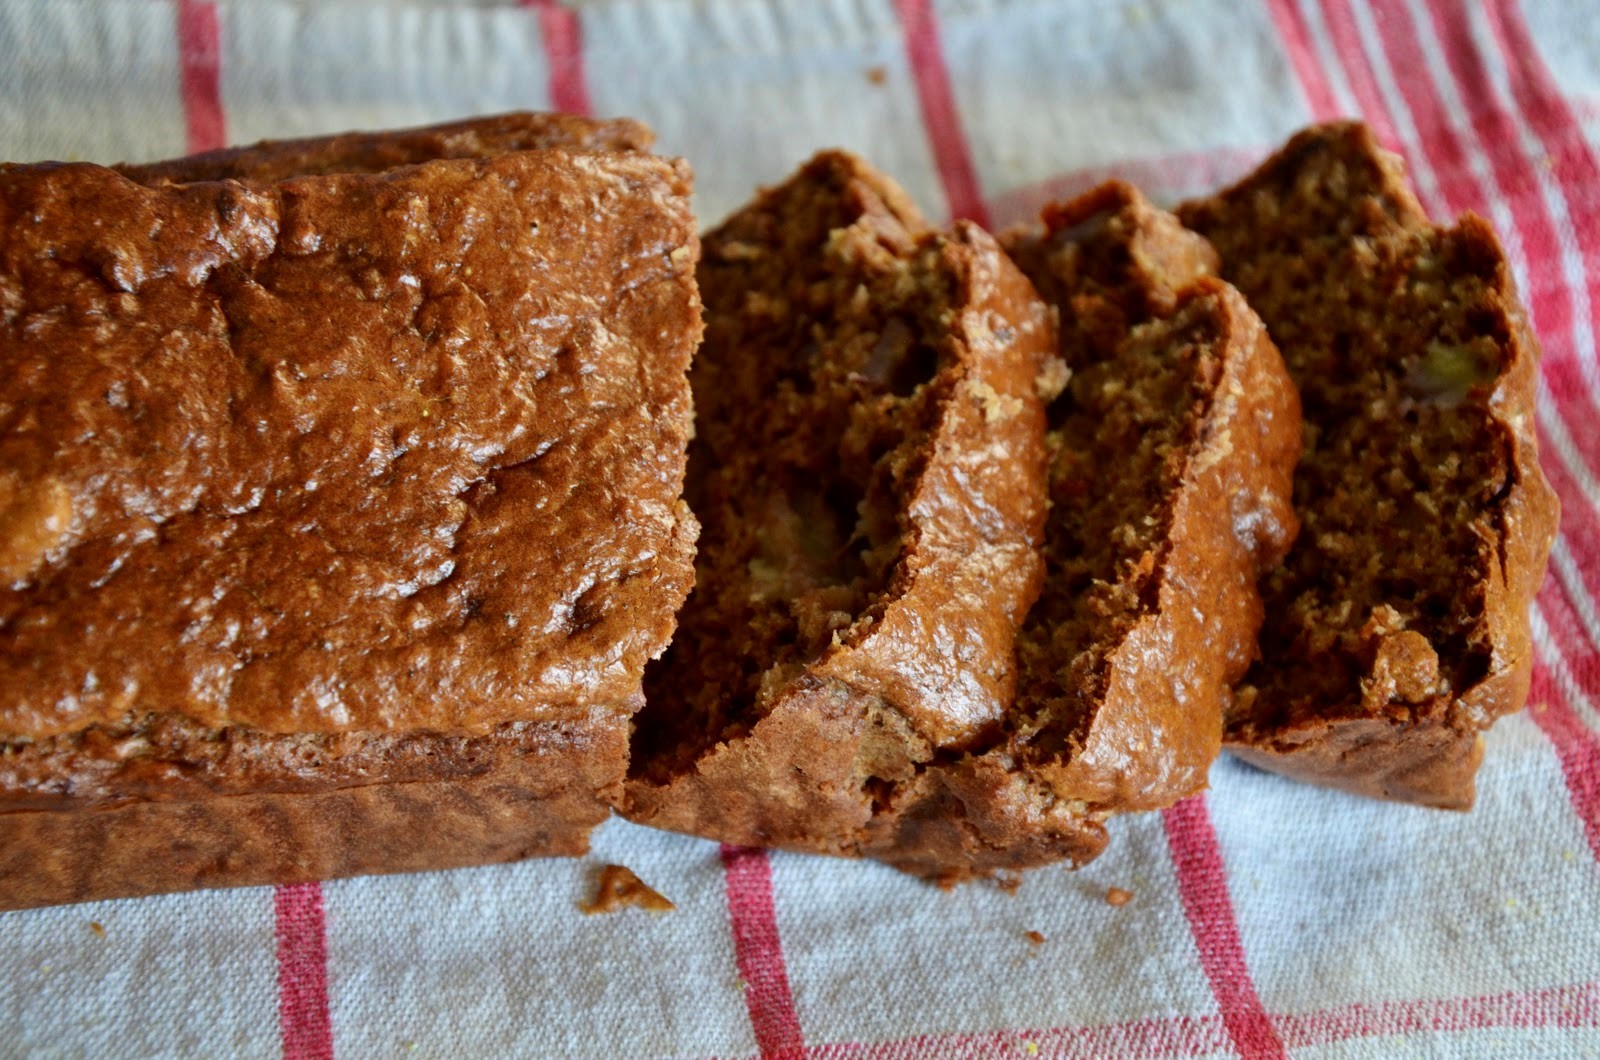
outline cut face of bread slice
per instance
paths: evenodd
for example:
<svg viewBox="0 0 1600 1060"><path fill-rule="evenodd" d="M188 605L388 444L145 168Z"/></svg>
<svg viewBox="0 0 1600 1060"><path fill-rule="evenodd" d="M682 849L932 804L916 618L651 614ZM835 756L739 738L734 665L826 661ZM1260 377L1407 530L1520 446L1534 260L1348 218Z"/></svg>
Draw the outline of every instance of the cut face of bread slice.
<svg viewBox="0 0 1600 1060"><path fill-rule="evenodd" d="M1199 787L1220 743L1222 695L1247 664L1260 611L1254 580L1293 535L1287 479L1299 438L1293 391L1261 324L1227 285L1195 278L1211 262L1206 244L1123 188L1054 213L1049 231L1016 237L1011 245L1062 311L1064 363L1040 353L1052 334L1021 277L1008 281L1015 294L1004 330L1031 340L1019 349L954 343L947 324L981 288L932 280L923 262L949 261L952 242L928 235L891 187L855 161L826 156L711 235L701 277L708 304L708 340L694 373L701 425L689 493L706 524L696 586L674 647L648 675L630 793L638 820L732 840L870 856L944 883L1099 853L1109 812L1166 804ZM1031 598L1038 571L1012 547L961 595L914 576L953 567L932 548L968 535L957 556L978 556L970 527L1003 527L1019 543L1039 532L1037 499L1008 524L994 518L1029 495L998 493L998 484L1049 494L1044 595L1018 631L1015 600ZM989 497L940 510L920 499L942 458L960 471L968 496L991 483ZM897 685L875 677L871 650L890 660L941 659ZM943 401L939 431L918 439L888 424L927 422ZM1001 635L959 625L987 612L1014 624ZM1050 402L1050 439L1041 464L1039 401ZM908 494L897 475L920 459L923 478ZM917 291L939 295L913 316L903 308ZM860 437L878 439L879 462L862 462ZM893 267L881 280L858 272L865 260ZM858 244L874 250L840 262L829 257ZM958 685L950 661L974 668ZM761 491L787 481L776 502Z"/></svg>
<svg viewBox="0 0 1600 1060"><path fill-rule="evenodd" d="M933 231L893 184L852 156L828 152L707 235L700 280L708 305L706 338L692 371L698 418L687 495L703 526L696 584L670 652L647 673L646 707L637 720L629 813L641 822L723 839L839 854L860 854L869 825L924 764L981 743L999 728L1014 693L1014 633L1040 586L1038 538L1044 517L1044 417L1037 390L1056 342L1047 309L989 236L965 223L946 235Z"/></svg>
<svg viewBox="0 0 1600 1060"><path fill-rule="evenodd" d="M1228 746L1246 760L1293 777L1370 796L1455 808L1471 806L1483 730L1526 699L1532 661L1527 613L1555 532L1558 505L1537 464L1533 406L1538 355L1498 241L1486 223L1470 214L1450 229L1431 225L1405 183L1398 159L1381 150L1366 127L1346 123L1307 130L1235 187L1182 207L1180 217L1220 251L1223 275L1239 286L1265 320L1299 387L1305 410L1304 452L1294 498L1305 531L1285 563L1263 582L1268 611L1260 660L1240 687L1229 716Z"/></svg>
<svg viewBox="0 0 1600 1060"><path fill-rule="evenodd" d="M619 792L645 661L663 651L691 581L695 524L679 497L692 415L686 369L700 330L687 166L635 152L580 153L564 149L432 162L371 175L341 173L239 183L186 183L182 161L162 167L174 182L146 188L97 165L0 167L0 408L0 501L6 581L0 593L0 907L579 853ZM297 157L342 169L338 143L297 146Z"/></svg>
<svg viewBox="0 0 1600 1060"><path fill-rule="evenodd" d="M401 130L347 133L299 139L267 141L147 164L126 164L114 167L134 181L149 185L232 179L269 182L300 176L336 173L376 173L402 166L437 160L483 158L514 151L555 148L583 151L649 151L654 133L641 123L628 119L592 119L574 115L531 112L510 113Z"/></svg>

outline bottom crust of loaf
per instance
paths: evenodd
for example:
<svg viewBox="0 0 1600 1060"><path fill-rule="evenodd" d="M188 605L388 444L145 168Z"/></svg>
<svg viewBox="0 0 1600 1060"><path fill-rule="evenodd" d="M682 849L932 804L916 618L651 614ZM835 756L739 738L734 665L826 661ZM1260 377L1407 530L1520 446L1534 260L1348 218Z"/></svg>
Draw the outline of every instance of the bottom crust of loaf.
<svg viewBox="0 0 1600 1060"><path fill-rule="evenodd" d="M1274 733L1271 744L1229 743L1226 750L1241 760L1262 769L1305 782L1378 799L1411 803L1442 809L1469 810L1474 803L1476 774L1483 756L1483 739L1477 731L1459 731L1442 724L1409 726L1401 729L1386 718L1364 717Z"/></svg>
<svg viewBox="0 0 1600 1060"><path fill-rule="evenodd" d="M620 715L594 727L581 742L499 760L490 771L466 779L380 784L319 792L246 794L177 801L141 801L103 809L0 813L0 911L197 889L293 883L353 876L427 871L587 852L590 831L605 819L620 790L627 746L628 720Z"/></svg>
<svg viewBox="0 0 1600 1060"><path fill-rule="evenodd" d="M916 763L895 750L902 742L892 736L896 716L879 700L833 680L810 678L740 738L720 744L666 784L630 781L628 816L641 824L741 845L756 845L814 854L870 857L944 885L1065 861L1077 867L1094 859L1107 844L1105 826L1080 804L1068 803L992 756L951 756L950 762Z"/></svg>
<svg viewBox="0 0 1600 1060"><path fill-rule="evenodd" d="M1516 655L1501 672L1488 676L1456 701L1435 701L1409 712L1310 719L1262 731L1249 725L1235 725L1226 736L1225 748L1234 756L1257 767L1302 781L1373 798L1452 810L1471 810L1475 799L1475 778L1483 756L1483 732L1498 718L1520 708L1527 698L1531 677L1531 659Z"/></svg>

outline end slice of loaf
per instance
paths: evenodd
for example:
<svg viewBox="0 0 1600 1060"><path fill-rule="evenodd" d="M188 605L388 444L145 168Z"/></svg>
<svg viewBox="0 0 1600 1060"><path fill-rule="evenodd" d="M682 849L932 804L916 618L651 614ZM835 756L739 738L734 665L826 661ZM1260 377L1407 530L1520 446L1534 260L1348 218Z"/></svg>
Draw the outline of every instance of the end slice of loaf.
<svg viewBox="0 0 1600 1060"><path fill-rule="evenodd" d="M1534 405L1538 354L1498 240L1484 220L1468 214L1452 227L1431 225L1405 182L1400 164L1358 123L1307 129L1235 187L1181 207L1180 217L1220 251L1223 275L1240 287L1269 326L1300 391L1305 411L1304 449L1294 500L1305 530L1286 562L1263 582L1268 611L1260 660L1242 684L1229 715L1227 744L1247 761L1304 780L1371 796L1453 808L1471 806L1483 731L1526 699L1532 659L1527 615L1556 529L1558 506L1537 462Z"/></svg>

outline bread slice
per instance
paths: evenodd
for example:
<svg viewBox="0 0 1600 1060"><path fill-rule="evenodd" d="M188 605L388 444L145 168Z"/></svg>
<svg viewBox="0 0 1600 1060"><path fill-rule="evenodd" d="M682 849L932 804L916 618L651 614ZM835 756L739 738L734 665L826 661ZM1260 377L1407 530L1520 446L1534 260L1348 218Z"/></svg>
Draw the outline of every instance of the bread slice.
<svg viewBox="0 0 1600 1060"><path fill-rule="evenodd" d="M0 909L207 886L273 883L580 852L619 792L645 661L663 651L691 582L695 522L679 498L692 413L685 369L701 332L687 166L639 153L549 150L429 163L387 172L145 187L93 165L0 166L0 563ZM300 150L336 171L341 146Z"/></svg>
<svg viewBox="0 0 1600 1060"><path fill-rule="evenodd" d="M1161 808L1202 789L1219 748L1226 693L1252 660L1262 612L1256 578L1282 557L1297 530L1289 499L1299 434L1298 402L1276 349L1238 291L1214 279L1215 252L1127 184L1112 182L1044 211L1042 223L1007 234L1004 246L1059 314L1064 383L1048 400L1050 514L1045 528L1045 588L1019 633L1019 695L988 751L945 766L932 781L943 791L918 812L917 828L952 842L962 832L970 861L991 868L1020 868L1065 856L1080 864L1104 847L1106 818L1118 813ZM1007 806L1005 827L972 830L974 805Z"/></svg>
<svg viewBox="0 0 1600 1060"><path fill-rule="evenodd" d="M1097 200L1062 211L1050 230L1012 243L1063 312L1062 348L1077 371L1069 388L1047 312L1014 267L975 229L937 236L886 180L849 156L824 155L709 234L700 279L707 302L707 337L693 374L701 424L690 462L689 497L705 524L696 586L672 649L648 672L629 791L635 819L729 841L870 856L942 883L1094 855L1104 846L1107 813L1164 804L1201 785L1220 742L1222 694L1247 663L1260 611L1254 580L1292 535L1287 479L1299 435L1292 390L1265 332L1237 294L1216 281L1194 283L1180 257L1210 249L1138 201ZM1182 292L1128 254L1170 255ZM1022 623L1040 581L1032 540L1044 543L1045 596ZM1040 402L1051 399L1048 451Z"/></svg>
<svg viewBox="0 0 1600 1060"><path fill-rule="evenodd" d="M1306 130L1237 186L1181 207L1180 217L1220 251L1223 275L1241 288L1268 325L1298 385L1305 409L1305 445L1294 500L1305 530L1286 562L1263 582L1268 611L1260 660L1241 686L1228 718L1228 747L1245 760L1288 776L1375 797L1453 808L1472 805L1483 730L1526 699L1532 659L1527 615L1557 526L1558 502L1538 467L1533 410L1538 354L1502 251L1490 226L1470 213L1450 228L1431 225L1404 180L1400 164L1359 124L1334 124Z"/></svg>
<svg viewBox="0 0 1600 1060"><path fill-rule="evenodd" d="M983 743L1000 724L1014 694L1014 632L1038 591L1042 567L1035 549L1044 518L1044 416L1036 388L1056 342L1048 311L990 236L965 222L947 233L935 232L893 183L852 155L824 152L708 234L699 279L707 307L707 332L691 374L698 414L686 496L703 524L695 587L669 652L646 673L647 706L637 719L627 813L639 822L733 842L839 854L861 854L929 764Z"/></svg>

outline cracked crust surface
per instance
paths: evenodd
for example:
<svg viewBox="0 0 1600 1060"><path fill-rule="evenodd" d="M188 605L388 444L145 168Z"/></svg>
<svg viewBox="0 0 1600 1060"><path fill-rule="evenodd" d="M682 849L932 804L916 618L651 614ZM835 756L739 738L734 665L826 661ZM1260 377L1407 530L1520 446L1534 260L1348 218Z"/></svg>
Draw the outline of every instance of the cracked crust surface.
<svg viewBox="0 0 1600 1060"><path fill-rule="evenodd" d="M1526 699L1533 661L1527 616L1556 529L1559 506L1538 465L1533 413L1538 354L1503 253L1490 226L1470 213L1450 228L1430 224L1407 185L1398 159L1381 149L1364 125L1338 124L1308 129L1236 186L1180 208L1180 217L1220 251L1222 273L1244 291L1279 344L1306 409L1304 451L1294 499L1305 531L1285 562L1262 583L1268 610L1260 660L1241 685L1228 718L1228 748L1247 761L1293 777L1370 796L1456 809L1472 805L1483 731Z"/></svg>
<svg viewBox="0 0 1600 1060"><path fill-rule="evenodd" d="M7 587L0 601L4 735L41 738L127 722L129 711L177 714L207 726L242 725L277 733L431 730L483 733L506 721L562 718L635 695L644 661L663 649L688 578L688 538L677 503L691 406L683 378L697 327L686 172L652 156L543 153L433 163L380 176L302 178L259 189L224 183L146 189L98 166L14 167L0 172L4 375Z"/></svg>
<svg viewBox="0 0 1600 1060"><path fill-rule="evenodd" d="M7 829L48 810L59 838L76 811L161 802L173 821L201 805L282 796L284 809L328 789L462 782L524 806L525 852L576 853L617 796L644 662L664 648L690 581L695 522L679 499L691 409L685 370L700 329L687 167L641 154L547 151L438 162L376 174L145 188L95 165L0 168L0 427L0 546L1 810ZM120 894L224 882L226 874L187 874L158 861ZM535 759L571 787L542 794L512 778ZM385 871L376 848L340 853L356 871ZM457 843L439 865L497 858L487 834L479 859ZM264 882L275 870L241 863L232 882ZM266 845L262 857L321 857Z"/></svg>

